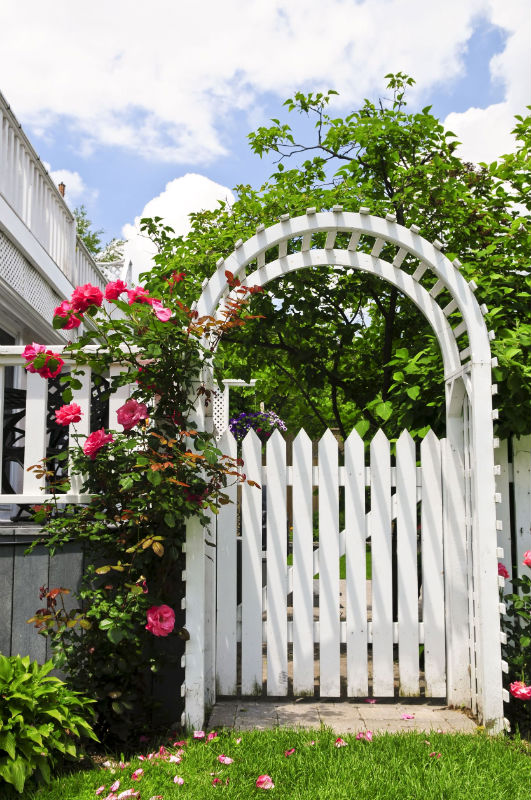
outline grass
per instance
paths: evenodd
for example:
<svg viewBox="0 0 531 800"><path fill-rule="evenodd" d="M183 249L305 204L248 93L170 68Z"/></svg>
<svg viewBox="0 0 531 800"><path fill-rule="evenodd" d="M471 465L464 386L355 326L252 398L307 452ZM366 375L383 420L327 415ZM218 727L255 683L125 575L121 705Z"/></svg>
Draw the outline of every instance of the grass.
<svg viewBox="0 0 531 800"><path fill-rule="evenodd" d="M114 780L120 779L120 791L130 788L140 792L141 800L162 796L163 800L182 798L201 800L221 794L234 800L243 800L263 796L264 790L255 787L257 776L265 774L270 775L276 787L268 794L282 800L451 800L529 800L531 765L529 746L522 742L479 734L406 733L374 735L372 742L356 740L354 736L344 736L347 747L335 747L336 734L325 728L313 731L296 731L283 729L243 732L221 732L218 739L210 742L188 740L181 763L169 763L161 759L141 761L135 756L122 771L115 761L112 768L102 768L60 776L51 784L38 790L27 790L20 800L94 800L96 789L104 784L106 790L98 796L105 799ZM141 766L145 773L138 782L131 779L131 773ZM231 765L220 764L218 760L220 753L235 759ZM172 782L175 774L185 779L182 786ZM284 751L295 747L295 752L287 758ZM212 785L213 778L220 778L221 784Z"/></svg>
<svg viewBox="0 0 531 800"><path fill-rule="evenodd" d="M372 561L370 548L367 548L366 555L366 579L371 581L372 571ZM346 556L344 555L339 558L339 579L346 579ZM293 554L289 553L287 557L287 563L290 567L293 563ZM318 573L312 577L319 579L319 573Z"/></svg>

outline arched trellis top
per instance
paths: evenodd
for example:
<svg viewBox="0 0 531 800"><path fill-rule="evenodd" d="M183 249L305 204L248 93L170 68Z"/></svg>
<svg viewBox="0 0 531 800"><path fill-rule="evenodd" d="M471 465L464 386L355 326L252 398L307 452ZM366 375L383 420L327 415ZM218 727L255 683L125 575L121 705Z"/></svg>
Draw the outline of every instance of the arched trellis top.
<svg viewBox="0 0 531 800"><path fill-rule="evenodd" d="M216 272L205 284L196 308L200 315L216 315L222 300L230 291L225 272L229 271L239 278L244 285L264 285L297 269L328 264L362 270L379 276L399 289L417 305L432 326L441 347L446 380L455 375L466 362L491 364L490 337L483 318L486 308L479 305L474 295L475 284L466 281L459 271L460 263L456 260L452 263L441 251L441 243L436 241L432 244L419 235L417 226L406 227L397 224L393 214L383 218L371 215L364 208L357 213L344 211L337 205L333 211L318 213L309 208L305 215L293 218L286 215L276 224L266 229L264 225L259 226L255 235L244 242L238 241L232 254L226 259L219 259ZM375 239L370 253L357 250L362 236ZM379 255L387 244L397 248L392 261L385 260ZM325 248L312 248L312 236L326 233ZM288 255L289 240L300 240L300 250ZM336 246L338 234L349 234L347 246ZM467 345L459 351L458 339L465 334L469 335ZM270 254L277 247L278 254L266 263L266 253ZM442 306L436 298L447 297Z"/></svg>

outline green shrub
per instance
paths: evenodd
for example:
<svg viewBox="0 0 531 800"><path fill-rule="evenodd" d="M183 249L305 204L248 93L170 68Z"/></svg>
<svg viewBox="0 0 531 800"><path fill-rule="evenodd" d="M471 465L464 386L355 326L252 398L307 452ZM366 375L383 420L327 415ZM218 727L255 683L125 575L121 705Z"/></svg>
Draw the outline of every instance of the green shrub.
<svg viewBox="0 0 531 800"><path fill-rule="evenodd" d="M36 771L45 782L49 782L52 768L65 757L75 758L77 754L75 740L83 735L95 739L95 734L86 719L91 713L87 704L93 702L68 689L64 683L57 678L47 676L53 667L51 661L42 666L30 661L29 657L7 657L0 655L0 788L3 782L13 785L18 792L22 792L26 781Z"/></svg>
<svg viewBox="0 0 531 800"><path fill-rule="evenodd" d="M528 685L531 683L531 579L527 574L519 578L513 575L512 582L514 593L503 595L503 600L506 606L506 615L502 619L502 629L505 633L507 638L506 643L502 645L503 658L508 662L508 672L504 677L504 685L508 690L513 682L521 681ZM524 701L511 696L511 702L505 709L513 730L518 728L522 736L529 736L531 732L531 701Z"/></svg>

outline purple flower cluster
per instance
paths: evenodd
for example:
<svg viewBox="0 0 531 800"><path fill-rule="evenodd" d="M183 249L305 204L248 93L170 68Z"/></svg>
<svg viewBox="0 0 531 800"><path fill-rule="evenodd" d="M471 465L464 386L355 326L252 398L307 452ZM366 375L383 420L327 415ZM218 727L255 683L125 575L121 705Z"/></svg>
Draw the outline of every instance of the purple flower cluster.
<svg viewBox="0 0 531 800"><path fill-rule="evenodd" d="M283 431L287 430L286 425L278 416L275 412L270 411L248 413L243 412L230 420L229 425L230 430L237 440L242 440L251 428L258 434L268 438L273 432L275 428Z"/></svg>

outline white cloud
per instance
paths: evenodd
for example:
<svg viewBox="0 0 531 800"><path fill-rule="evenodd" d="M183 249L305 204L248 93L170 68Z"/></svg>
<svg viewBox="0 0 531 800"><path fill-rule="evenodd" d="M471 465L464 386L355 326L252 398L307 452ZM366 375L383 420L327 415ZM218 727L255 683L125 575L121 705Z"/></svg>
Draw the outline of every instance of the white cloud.
<svg viewBox="0 0 531 800"><path fill-rule="evenodd" d="M349 105L382 88L384 74L401 69L415 76L419 94L456 79L463 73L465 48L480 15L512 31L525 0L446 0L445 4L417 0L326 0L251 0L203 0L202 5L160 0L148 7L128 0L93 0L90 6L58 0L43 9L36 0L25 0L23 24L17 4L4 4L0 40L0 70L6 95L24 124L47 133L60 122L76 131L80 152L88 154L101 145L118 147L151 159L176 163L204 164L223 155L230 146L225 127L233 112L241 111L252 117L267 91L281 98L299 88L337 88L341 93L341 101ZM510 49L493 64L493 74L503 80L508 98L517 98L521 73L517 55Z"/></svg>
<svg viewBox="0 0 531 800"><path fill-rule="evenodd" d="M49 163L43 161L43 165L48 172L53 181L57 186L62 182L65 186L65 193L64 198L68 205L72 208L79 205L92 202L96 200L99 194L97 189L92 189L87 186L80 174L76 171L65 169L52 170Z"/></svg>
<svg viewBox="0 0 531 800"><path fill-rule="evenodd" d="M229 189L199 174L187 173L186 175L168 182L163 192L148 202L139 216L135 218L134 223L123 225L122 234L126 242L124 253L126 267L132 260L133 268L133 279L136 281L140 272L150 269L156 249L151 240L140 234L140 218L161 216L166 224L173 228L176 235L185 235L190 229L189 214L201 210L211 210L219 207L218 201L234 202L234 196Z"/></svg>
<svg viewBox="0 0 531 800"><path fill-rule="evenodd" d="M504 153L514 151L515 141L510 132L514 127L514 115L524 113L525 107L531 103L531 51L529 37L531 26L531 7L528 0L512 0L502 3L497 0L490 0L490 21L508 33L504 51L493 56L490 63L490 70L493 80L501 82L504 87L505 100L482 109L473 107L461 113L452 113L447 116L444 125L456 133L462 144L458 151L459 156L467 160L492 162Z"/></svg>

